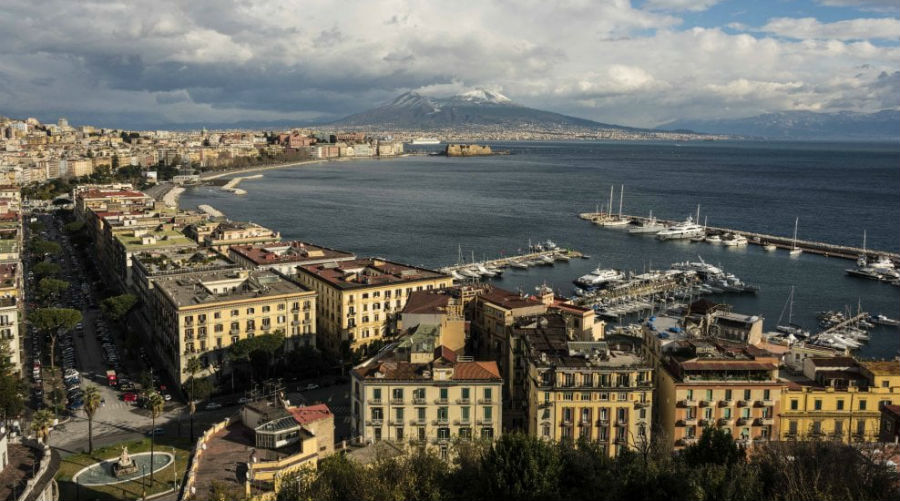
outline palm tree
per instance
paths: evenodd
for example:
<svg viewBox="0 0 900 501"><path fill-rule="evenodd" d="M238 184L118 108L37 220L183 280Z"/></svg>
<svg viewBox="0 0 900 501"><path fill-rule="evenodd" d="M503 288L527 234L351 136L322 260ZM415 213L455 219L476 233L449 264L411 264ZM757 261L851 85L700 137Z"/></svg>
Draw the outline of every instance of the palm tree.
<svg viewBox="0 0 900 501"><path fill-rule="evenodd" d="M202 368L202 364L196 356L192 356L188 360L185 367L184 372L190 375L189 402L188 406L190 418L190 442L194 443L194 415L196 410L196 406L194 390L194 380L197 372L199 372Z"/></svg>
<svg viewBox="0 0 900 501"><path fill-rule="evenodd" d="M92 424L94 415L99 408L102 400L98 387L94 385L90 385L85 388L83 393L84 397L84 410L86 415L87 415L89 427L89 454L93 453L92 430Z"/></svg>
<svg viewBox="0 0 900 501"><path fill-rule="evenodd" d="M33 414L31 427L39 440L43 440L44 444L48 444L53 425L53 422L55 418L52 412L48 409L41 409Z"/></svg>
<svg viewBox="0 0 900 501"><path fill-rule="evenodd" d="M147 396L146 402L151 414L152 425L150 437L151 439L151 455L150 470L151 468L150 479L152 484L154 473L154 445L156 433L155 421L163 412L165 401L163 397L156 391L151 391Z"/></svg>

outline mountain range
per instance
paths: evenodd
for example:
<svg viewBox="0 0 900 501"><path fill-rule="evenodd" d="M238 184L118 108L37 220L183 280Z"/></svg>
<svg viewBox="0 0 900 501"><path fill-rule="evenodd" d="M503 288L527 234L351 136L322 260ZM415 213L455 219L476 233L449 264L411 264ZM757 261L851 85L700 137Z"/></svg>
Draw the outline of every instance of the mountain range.
<svg viewBox="0 0 900 501"><path fill-rule="evenodd" d="M677 120L660 126L657 130L674 131L688 130L703 133L732 135L779 140L834 140L867 141L897 141L900 137L900 110L883 110L875 113L863 113L846 111L827 113L821 113L805 111L791 111L761 114L757 116L743 118L711 120Z"/></svg>
<svg viewBox="0 0 900 501"><path fill-rule="evenodd" d="M368 127L378 127L419 130L438 129L454 127L483 126L515 128L527 128L550 129L561 128L616 129L634 131L639 129L601 123L590 120L527 107L517 104L498 92L482 89L476 89L455 96L443 98L426 96L415 92L405 92L390 102L375 108L345 117L330 124L337 126Z"/></svg>

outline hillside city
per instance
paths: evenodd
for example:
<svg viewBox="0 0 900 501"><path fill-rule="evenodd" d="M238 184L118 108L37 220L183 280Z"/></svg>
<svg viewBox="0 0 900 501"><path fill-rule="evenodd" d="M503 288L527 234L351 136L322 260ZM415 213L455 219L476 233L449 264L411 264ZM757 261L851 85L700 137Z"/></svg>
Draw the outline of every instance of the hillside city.
<svg viewBox="0 0 900 501"><path fill-rule="evenodd" d="M4 423L0 436L0 500L145 499L554 499L563 497L617 499L887 499L898 494L900 419L900 363L854 357L848 348L772 341L763 317L703 298L656 314L627 330L545 287L530 293L502 289L493 283L309 241L286 241L279 229L231 219L211 208L179 208L177 196L185 186L209 183L216 176L307 161L336 161L410 154L410 143L428 134L446 142L569 139L711 140L725 137L618 130L442 130L129 131L70 125L64 118L50 124L0 118L0 411Z"/></svg>

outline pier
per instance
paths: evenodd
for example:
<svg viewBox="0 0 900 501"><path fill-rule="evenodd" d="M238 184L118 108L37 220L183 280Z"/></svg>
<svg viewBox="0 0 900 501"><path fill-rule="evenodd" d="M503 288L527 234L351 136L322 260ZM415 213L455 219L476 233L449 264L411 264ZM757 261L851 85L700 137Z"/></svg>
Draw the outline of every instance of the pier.
<svg viewBox="0 0 900 501"><path fill-rule="evenodd" d="M444 267L438 270L446 274L477 266L483 266L487 268L503 268L508 267L514 263L522 263L527 261L539 259L545 256L548 256L558 260L584 257L582 253L576 250L564 249L555 249L551 250L537 251L523 254L504 256L494 259L490 259L478 262L468 262Z"/></svg>
<svg viewBox="0 0 900 501"><path fill-rule="evenodd" d="M859 312L858 314L852 317L842 321L816 334L818 336L832 334L840 331L847 327L869 318L869 314L866 312Z"/></svg>
<svg viewBox="0 0 900 501"><path fill-rule="evenodd" d="M795 243L792 237L781 236L765 234L723 227L706 226L707 234L714 233L730 233L746 237L749 244L760 245L772 244L781 249L788 250L792 249L795 245L805 253L822 255L826 257L835 257L855 260L862 255L872 258L885 255L894 261L900 261L900 254L894 252L880 251L849 246L797 239ZM592 222L597 219L608 215L605 213L590 212L579 214L580 218ZM622 218L633 222L642 223L650 219L648 217L642 216L623 215ZM658 223L670 226L682 221L665 220L656 218Z"/></svg>

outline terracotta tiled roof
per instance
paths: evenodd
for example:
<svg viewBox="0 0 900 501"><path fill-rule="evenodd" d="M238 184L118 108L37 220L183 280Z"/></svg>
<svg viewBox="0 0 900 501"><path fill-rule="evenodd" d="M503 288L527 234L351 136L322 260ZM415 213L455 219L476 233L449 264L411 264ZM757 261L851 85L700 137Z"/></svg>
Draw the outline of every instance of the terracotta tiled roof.
<svg viewBox="0 0 900 501"><path fill-rule="evenodd" d="M457 363L454 369L453 380L485 380L500 379L499 369L495 361L476 361L474 362L463 362Z"/></svg>
<svg viewBox="0 0 900 501"><path fill-rule="evenodd" d="M822 358L810 358L811 363L816 367L853 367L857 366L856 360L850 357L826 357Z"/></svg>
<svg viewBox="0 0 900 501"><path fill-rule="evenodd" d="M311 423L322 419L326 419L333 416L333 414L325 403L308 406L296 407L291 407L287 409L297 423L303 425Z"/></svg>
<svg viewBox="0 0 900 501"><path fill-rule="evenodd" d="M413 314L440 313L446 309L452 296L445 294L439 294L428 291L415 291L410 294L404 307L401 313Z"/></svg>
<svg viewBox="0 0 900 501"><path fill-rule="evenodd" d="M530 297L522 297L517 293L498 288L493 288L483 292L479 295L481 299L507 309L525 308L539 306L543 303Z"/></svg>

